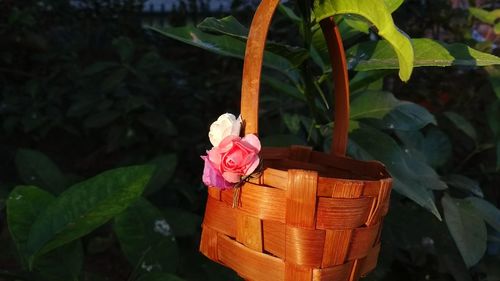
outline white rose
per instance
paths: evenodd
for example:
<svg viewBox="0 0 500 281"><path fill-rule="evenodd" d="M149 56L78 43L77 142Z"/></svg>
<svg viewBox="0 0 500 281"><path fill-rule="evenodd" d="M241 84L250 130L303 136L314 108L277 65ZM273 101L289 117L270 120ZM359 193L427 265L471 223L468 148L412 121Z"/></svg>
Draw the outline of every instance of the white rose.
<svg viewBox="0 0 500 281"><path fill-rule="evenodd" d="M236 118L233 114L225 113L218 118L215 122L211 124L210 128L209 137L210 141L214 147L218 146L221 141L226 137L232 135L239 136L241 127L241 117Z"/></svg>

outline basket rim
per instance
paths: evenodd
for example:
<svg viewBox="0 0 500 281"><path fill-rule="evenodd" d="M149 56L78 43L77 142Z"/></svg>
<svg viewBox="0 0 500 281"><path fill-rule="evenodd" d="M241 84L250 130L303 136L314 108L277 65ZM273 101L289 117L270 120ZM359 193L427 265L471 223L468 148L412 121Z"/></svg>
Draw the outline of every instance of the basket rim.
<svg viewBox="0 0 500 281"><path fill-rule="evenodd" d="M342 156L337 156L323 152L315 151L310 147L304 146L291 146L289 147L262 147L260 155L263 161L263 174L267 169L268 173L285 175L290 170L301 170L314 171L318 173L319 178L326 180L357 182L377 182L381 180L392 180L391 176L382 162L372 160L368 161L360 160ZM300 157L295 157L297 151L300 151ZM342 173L347 174L351 176L342 176Z"/></svg>

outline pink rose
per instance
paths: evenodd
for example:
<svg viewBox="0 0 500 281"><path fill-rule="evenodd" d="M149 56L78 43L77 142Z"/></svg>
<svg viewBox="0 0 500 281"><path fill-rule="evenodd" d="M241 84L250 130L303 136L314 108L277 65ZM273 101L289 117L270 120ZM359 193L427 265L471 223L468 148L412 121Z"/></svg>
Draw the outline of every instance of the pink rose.
<svg viewBox="0 0 500 281"><path fill-rule="evenodd" d="M249 134L242 138L231 135L224 138L219 145L207 152L208 156L204 158L205 160L205 166L203 178L206 185L219 187L224 189L227 188L228 183L233 185L241 181L242 177L247 176L253 173L259 165L260 161L258 154L260 152L261 146L259 139L255 135ZM221 182L222 178L225 182Z"/></svg>
<svg viewBox="0 0 500 281"><path fill-rule="evenodd" d="M205 163L204 168L202 179L204 184L208 186L218 187L222 189L226 189L230 188L234 185L230 183L226 181L225 181L220 172L209 160L207 156L202 156L201 158L203 159Z"/></svg>

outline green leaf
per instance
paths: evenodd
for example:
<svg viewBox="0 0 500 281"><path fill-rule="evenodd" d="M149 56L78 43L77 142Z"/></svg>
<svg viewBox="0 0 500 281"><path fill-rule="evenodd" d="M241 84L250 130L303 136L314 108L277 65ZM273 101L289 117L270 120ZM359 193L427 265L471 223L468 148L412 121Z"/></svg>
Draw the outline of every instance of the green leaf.
<svg viewBox="0 0 500 281"><path fill-rule="evenodd" d="M500 10L496 10L490 12L486 10L474 7L470 7L469 10L470 14L475 17L481 21L485 23L491 24L495 24L496 19L500 17Z"/></svg>
<svg viewBox="0 0 500 281"><path fill-rule="evenodd" d="M249 30L244 26L235 18L232 16L228 16L221 19L217 19L212 17L205 18L202 22L197 25L197 28L201 30L201 31L210 32L218 34L223 34L244 39L246 40Z"/></svg>
<svg viewBox="0 0 500 281"><path fill-rule="evenodd" d="M120 215L115 218L114 227L115 232L120 242L122 250L132 265L144 273L156 271L157 272L175 272L177 267L178 253L177 244L170 225L160 211L145 199L138 200Z"/></svg>
<svg viewBox="0 0 500 281"><path fill-rule="evenodd" d="M47 192L34 186L17 186L11 193L7 202L7 218L9 229L11 236L15 243L26 267L27 258L25 254L26 245L28 241L31 228L33 224L41 213L45 210L48 205L55 201L55 197ZM82 268L83 260L83 249L79 240L47 253L39 257L33 266L33 270L45 280L56 281L61 281L76 280Z"/></svg>
<svg viewBox="0 0 500 281"><path fill-rule="evenodd" d="M174 275L165 273L156 272L152 272L152 273L145 274L138 278L137 281L182 281L185 279L182 279Z"/></svg>
<svg viewBox="0 0 500 281"><path fill-rule="evenodd" d="M487 233L485 223L472 204L466 200L454 199L447 195L442 198L442 204L444 212L445 221L452 236L467 266L470 267L476 264L484 254L486 250Z"/></svg>
<svg viewBox="0 0 500 281"><path fill-rule="evenodd" d="M283 121L288 129L292 134L297 135L299 132L301 128L301 120L299 115L295 114L290 114L286 113L282 115L282 117Z"/></svg>
<svg viewBox="0 0 500 281"><path fill-rule="evenodd" d="M345 23L351 28L363 33L368 34L370 30L370 23L368 22L363 18L359 16L349 14L345 14L343 18Z"/></svg>
<svg viewBox="0 0 500 281"><path fill-rule="evenodd" d="M412 73L414 56L412 44L407 35L402 32L395 26L389 9L385 4L381 4L379 0L360 0L356 1L346 0L323 0L319 1L314 1L314 12L318 20L319 20L339 14L354 14L362 16L372 23L378 30L378 34L388 41L384 42L391 45L397 55L399 63L399 76L403 81L407 81Z"/></svg>
<svg viewBox="0 0 500 281"><path fill-rule="evenodd" d="M440 189L444 189L443 184L436 173L424 163L409 157L390 136L374 129L361 127L353 131L350 135L351 142L349 148L349 155L366 160L378 160L385 164L390 173L394 179L394 190L416 202L418 204L432 212L436 217L440 219L440 215L434 203L433 195L427 188Z"/></svg>
<svg viewBox="0 0 500 281"><path fill-rule="evenodd" d="M26 184L39 186L46 190L51 192L54 194L58 194L64 190L66 184L64 176L55 163L50 160L46 155L38 151L27 149L19 149L16 154L15 163L19 174L24 183Z"/></svg>
<svg viewBox="0 0 500 281"><path fill-rule="evenodd" d="M431 66L438 66L442 67L449 66L483 66L500 64L500 59L496 56L478 51L463 44L457 43L451 44L447 44L424 38L411 40L415 52L414 67ZM360 71L365 71L379 69L398 69L398 57L388 42L384 41L377 41L375 42L364 42L356 45L347 50L346 54L348 58L348 68Z"/></svg>
<svg viewBox="0 0 500 281"><path fill-rule="evenodd" d="M379 119L383 117L392 110L398 105L400 104L400 101L394 97L393 93L382 91L365 91L355 96L351 103L350 114L350 119L355 120L366 118L375 118Z"/></svg>
<svg viewBox="0 0 500 281"><path fill-rule="evenodd" d="M177 237L188 236L192 236L196 235L199 231L201 225L202 219L199 215L177 208L169 208L162 211L164 216L170 225L172 226L173 232Z"/></svg>
<svg viewBox="0 0 500 281"><path fill-rule="evenodd" d="M426 109L421 106L414 103L408 102L402 102L397 106L383 118L382 123L382 128L397 130L408 131L413 131L418 130L430 124L437 124L434 116Z"/></svg>
<svg viewBox="0 0 500 281"><path fill-rule="evenodd" d="M78 281L80 273L82 269L84 256L82 243L79 239L49 252L39 257L33 267L35 272L44 280L49 281Z"/></svg>
<svg viewBox="0 0 500 281"><path fill-rule="evenodd" d="M357 72L354 77L350 80L350 89L353 94L357 92L358 91L362 91L368 88L374 83L380 80L381 80L390 73L391 73L391 70L375 70L373 71Z"/></svg>
<svg viewBox="0 0 500 281"><path fill-rule="evenodd" d="M30 264L37 256L59 247L83 236L105 223L124 210L139 197L152 174L153 167L147 166L132 166L108 171L82 182L72 186L64 192L51 204L44 210L32 225L27 245L26 253L30 258Z"/></svg>
<svg viewBox="0 0 500 281"><path fill-rule="evenodd" d="M15 243L20 254L24 257L26 245L28 241L31 228L34 223L41 212L45 210L47 206L55 200L55 197L48 192L34 186L17 186L10 194L7 203L7 220L9 229L11 236Z"/></svg>
<svg viewBox="0 0 500 281"><path fill-rule="evenodd" d="M302 24L302 18L297 15L293 10L285 5L281 4L278 7L278 11L280 12L295 23L296 25L297 23L300 27Z"/></svg>
<svg viewBox="0 0 500 281"><path fill-rule="evenodd" d="M262 78L263 83L265 83L271 87L274 91L282 93L287 95L300 101L306 101L305 95L296 88L296 87L278 79L267 75L263 75Z"/></svg>
<svg viewBox="0 0 500 281"><path fill-rule="evenodd" d="M450 111L442 113L455 125L455 126L473 140L476 141L477 139L477 134L475 129L471 123L462 116L456 113Z"/></svg>
<svg viewBox="0 0 500 281"><path fill-rule="evenodd" d="M215 35L203 32L191 26L187 26L185 27L170 27L161 29L153 27L148 27L152 30L160 34L168 37L203 49L220 55L244 59L245 42L226 35ZM264 65L281 72L288 76L293 81L298 81L299 77L298 73L291 62L286 58L266 51L264 55Z"/></svg>
<svg viewBox="0 0 500 281"><path fill-rule="evenodd" d="M475 197L469 197L465 199L471 203L483 219L492 227L497 231L500 232L500 210L492 204L489 202L483 199Z"/></svg>
<svg viewBox="0 0 500 281"><path fill-rule="evenodd" d="M445 177L444 180L450 185L460 189L471 193L477 196L482 197L484 196L478 182L472 179L462 175L454 174L452 174Z"/></svg>
<svg viewBox="0 0 500 281"><path fill-rule="evenodd" d="M384 0L385 3L390 12L393 13L395 11L403 4L404 0Z"/></svg>
<svg viewBox="0 0 500 281"><path fill-rule="evenodd" d="M177 164L177 156L174 154L167 154L161 155L156 157L148 163L155 167L155 171L150 180L149 183L145 189L145 195L151 194L159 190L163 187L169 182L173 175L175 171Z"/></svg>
<svg viewBox="0 0 500 281"><path fill-rule="evenodd" d="M427 162L433 167L437 168L445 165L452 155L452 145L450 140L448 136L436 127L431 127L426 133L424 138L419 148L419 149L425 157Z"/></svg>
<svg viewBox="0 0 500 281"><path fill-rule="evenodd" d="M201 31L208 32L220 35L227 35L238 39L247 40L249 30L239 22L233 16L230 16L218 19L211 17L205 19L197 26ZM303 61L307 59L309 55L306 49L271 42L266 43L266 50L271 53L278 55L289 60L295 67L300 65Z"/></svg>

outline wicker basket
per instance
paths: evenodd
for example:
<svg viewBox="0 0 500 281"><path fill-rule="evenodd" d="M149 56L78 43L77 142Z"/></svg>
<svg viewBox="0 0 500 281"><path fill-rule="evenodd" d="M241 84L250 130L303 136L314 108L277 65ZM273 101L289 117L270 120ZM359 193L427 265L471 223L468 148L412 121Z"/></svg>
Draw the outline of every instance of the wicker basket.
<svg viewBox="0 0 500 281"><path fill-rule="evenodd" d="M345 157L347 141L349 106L348 80L345 57L341 39L333 19L325 19L320 23L328 45L335 81L335 123L332 154L318 153L307 147L295 146L288 148L262 148L261 155L265 166L260 177L244 184L241 188L237 208L232 208L234 189L224 191L210 186L203 225L200 251L209 258L233 269L246 280L261 281L353 281L366 274L376 266L380 245L381 223L388 210L392 180L383 165L377 162L362 162ZM257 10L252 23L246 49L242 87L241 113L245 124L245 134L258 132L258 103L260 75L267 31L273 14L280 0L263 0Z"/></svg>

